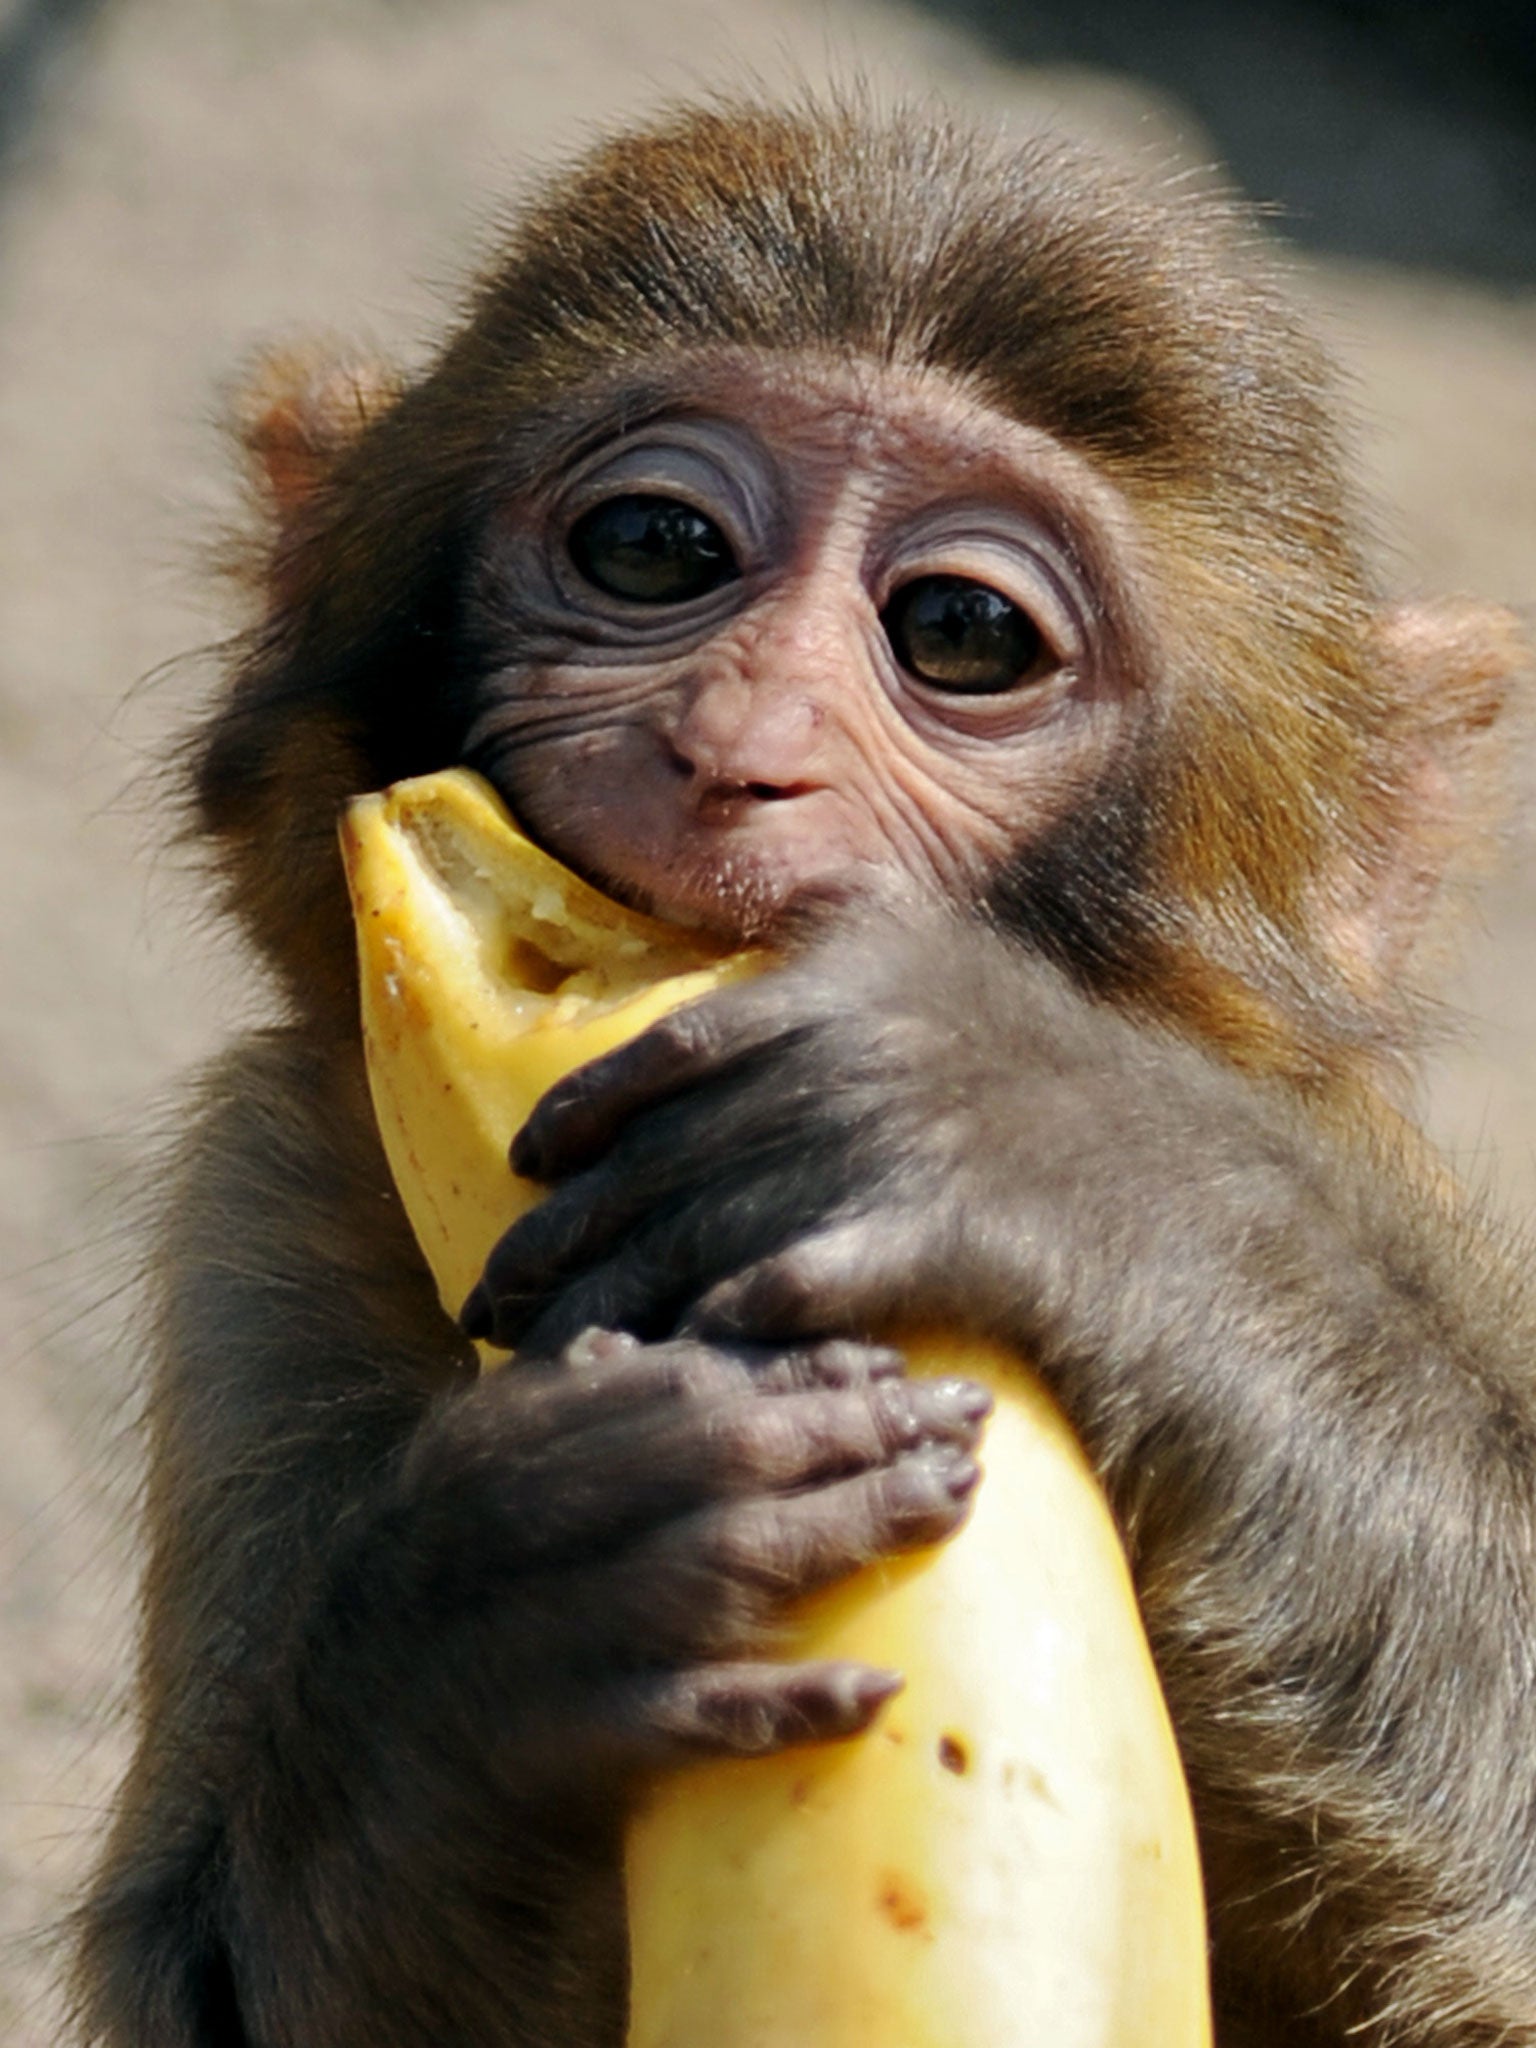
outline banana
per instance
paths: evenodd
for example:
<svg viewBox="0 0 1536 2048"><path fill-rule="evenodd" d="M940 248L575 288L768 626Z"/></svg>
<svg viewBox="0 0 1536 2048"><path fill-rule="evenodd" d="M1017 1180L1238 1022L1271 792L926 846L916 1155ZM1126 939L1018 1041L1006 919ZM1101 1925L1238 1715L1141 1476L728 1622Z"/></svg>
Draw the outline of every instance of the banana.
<svg viewBox="0 0 1536 2048"><path fill-rule="evenodd" d="M864 1737L761 1759L704 1765L657 1779L631 1822L626 1853L631 1955L631 2048L1203 2048L1211 2041L1202 1892L1188 1797L1120 1546L1100 1491L1074 1437L1043 1388L1013 1357L973 1340L907 1333L912 1368L984 1379L996 1398L973 1517L949 1545L875 1566L799 1611L784 1655L843 1657L902 1670L907 1684ZM699 939L618 907L523 839L480 779L458 770L406 782L350 805L341 832L358 933L364 1039L373 1098L390 1166L447 1308L457 1311L497 1237L540 1193L506 1166L508 1141L554 1079L644 1029L668 1009L765 965L761 957L716 955Z"/></svg>
<svg viewBox="0 0 1536 2048"><path fill-rule="evenodd" d="M389 1164L415 1234L450 1313L458 1313L498 1236L544 1192L507 1167L509 1142L542 1094L567 1072L637 1035L669 1010L757 967L751 955L725 957L696 936L643 917L610 901L519 834L487 783L461 769L407 781L349 804L341 823L342 847L359 942L363 1038L373 1100Z"/></svg>

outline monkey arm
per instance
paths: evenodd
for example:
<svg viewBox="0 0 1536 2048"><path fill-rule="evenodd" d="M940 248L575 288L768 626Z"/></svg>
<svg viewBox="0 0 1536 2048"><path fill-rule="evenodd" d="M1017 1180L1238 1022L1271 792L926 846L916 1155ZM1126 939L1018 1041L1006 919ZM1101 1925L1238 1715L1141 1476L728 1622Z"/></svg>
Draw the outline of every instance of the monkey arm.
<svg viewBox="0 0 1536 2048"><path fill-rule="evenodd" d="M335 1822L348 1800L366 1802L368 1773L384 1753L379 1725L325 1728L327 1701L309 1706L317 1726L295 1742L302 1672L293 1647L323 1604L342 1529L375 1511L393 1465L454 1368L458 1350L437 1312L370 1149L363 1101L338 1067L275 1035L232 1055L205 1082L201 1118L171 1167L162 1231L156 1374L152 1390L140 1743L105 1860L83 1912L76 1984L89 2038L120 2048L213 2048L213 2044L298 2042L324 2010L339 2042L363 2038L346 2017L348 1970L366 2002L366 1961L312 1953L321 1935L311 1860L330 1859L329 1885L343 1943L353 1921L385 1940L389 1901L424 1875L405 1825L372 1847L400 1863L367 1914L367 1849ZM352 1680L365 1684L369 1654L360 1648ZM388 1812L377 1797L366 1819L376 1831Z"/></svg>
<svg viewBox="0 0 1536 2048"><path fill-rule="evenodd" d="M1536 1749L1536 1313L1526 1281L1376 1138L1336 1134L1190 1045L1087 998L975 925L915 929L904 919L841 935L779 978L711 1000L551 1092L517 1147L519 1168L557 1181L557 1193L492 1255L478 1307L502 1336L549 1342L586 1319L769 1338L917 1319L970 1321L1036 1358L1079 1426L1116 1502L1194 1785L1218 1901L1218 1979L1228 2003L1299 2020L1320 1980L1344 1986L1318 2021L1323 2040L1373 2019L1418 2042L1465 2041L1471 2014L1493 2039L1536 2040L1536 1882L1524 1762ZM1490 1941L1509 1966L1487 1971Z"/></svg>
<svg viewBox="0 0 1536 2048"><path fill-rule="evenodd" d="M639 1770L687 1756L849 1734L866 1725L897 1680L853 1665L744 1662L766 1644L777 1603L904 1543L936 1540L958 1525L977 1474L970 1458L986 1403L963 1384L909 1385L894 1354L841 1343L761 1353L592 1339L552 1362L477 1380L470 1351L443 1315L390 1188L355 1053L322 1055L281 1034L256 1041L217 1070L169 1200L160 1368L153 1398L141 1744L107 1856L83 1915L76 1989L91 2038L118 2048L417 2048L428 2039L609 2048L622 2036L625 1965L618 1848L627 1788Z"/></svg>

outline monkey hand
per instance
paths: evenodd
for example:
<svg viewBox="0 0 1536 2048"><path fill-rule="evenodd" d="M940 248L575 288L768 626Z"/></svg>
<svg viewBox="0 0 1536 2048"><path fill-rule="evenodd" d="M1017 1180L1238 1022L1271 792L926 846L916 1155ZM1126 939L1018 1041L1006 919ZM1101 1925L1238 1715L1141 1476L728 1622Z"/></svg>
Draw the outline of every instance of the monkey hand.
<svg viewBox="0 0 1536 2048"><path fill-rule="evenodd" d="M1126 1288L1139 1266L1164 1290L1187 1277L1176 1250L1182 1225L1190 1262L1230 1257L1231 1231L1257 1180L1268 1182L1277 1142L1268 1094L1190 1045L1090 998L988 927L958 916L899 916L869 910L773 974L704 999L551 1089L514 1145L516 1170L555 1187L496 1247L466 1311L466 1326L501 1343L547 1350L593 1322L654 1336L678 1329L761 1339L937 1322L997 1336L1041 1358L1106 1348L1110 1307L1148 1298Z"/></svg>
<svg viewBox="0 0 1536 2048"><path fill-rule="evenodd" d="M464 1632L463 1657L438 1653L442 1682L427 1685L436 1743L496 1758L506 1784L565 1804L691 1754L754 1754L859 1732L900 1683L898 1675L847 1662L760 1662L782 1604L898 1548L941 1540L960 1525L979 1474L971 1455L990 1404L984 1391L959 1380L908 1380L895 1352L840 1341L768 1353L681 1340L653 1346L594 1329L549 1361L526 1360L447 1400L417 1438L402 1474L411 1553L429 1563L438 1643ZM469 1727L457 1746L444 1733L469 1710L490 1714L496 1739ZM381 1626L375 1637L420 1644L418 1632Z"/></svg>

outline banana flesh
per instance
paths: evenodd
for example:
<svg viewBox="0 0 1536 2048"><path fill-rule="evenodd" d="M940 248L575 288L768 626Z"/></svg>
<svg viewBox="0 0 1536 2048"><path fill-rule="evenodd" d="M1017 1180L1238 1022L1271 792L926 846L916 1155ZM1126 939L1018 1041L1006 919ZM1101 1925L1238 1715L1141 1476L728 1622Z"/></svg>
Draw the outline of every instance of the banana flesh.
<svg viewBox="0 0 1536 2048"><path fill-rule="evenodd" d="M907 1339L913 1369L982 1378L996 1396L974 1515L949 1545L878 1565L800 1610L783 1654L850 1658L903 1671L907 1683L865 1737L749 1761L708 1764L657 1779L632 1822L626 1847L632 1972L630 2048L1203 2048L1211 2041L1202 1892L1187 1792L1119 1543L1095 1478L1050 1397L1018 1361L988 1345L940 1334ZM378 1121L398 1188L448 1309L457 1311L497 1237L541 1192L509 1173L506 1146L540 1095L562 1074L637 1034L669 1009L764 964L752 956L718 957L701 940L617 907L523 839L479 778L449 770L355 801L341 828L358 932L365 1048Z"/></svg>

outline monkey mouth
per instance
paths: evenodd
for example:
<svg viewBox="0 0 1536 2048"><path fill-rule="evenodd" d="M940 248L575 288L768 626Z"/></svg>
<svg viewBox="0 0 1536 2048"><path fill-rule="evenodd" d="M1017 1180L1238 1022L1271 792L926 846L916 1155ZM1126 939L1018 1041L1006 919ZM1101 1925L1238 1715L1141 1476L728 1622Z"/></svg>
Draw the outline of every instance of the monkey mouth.
<svg viewBox="0 0 1536 2048"><path fill-rule="evenodd" d="M736 943L759 943L780 935L785 928L809 914L811 904L846 892L833 882L800 882L777 864L751 853L731 850L688 857L656 874L639 874L629 881L603 872L589 878L610 895L662 921Z"/></svg>
<svg viewBox="0 0 1536 2048"><path fill-rule="evenodd" d="M805 876L768 852L737 846L691 850L673 860L636 861L626 876L599 862L585 864L584 878L622 904L680 928L697 930L737 946L792 939L796 932L829 915L861 892L847 874Z"/></svg>
<svg viewBox="0 0 1536 2048"><path fill-rule="evenodd" d="M796 929L868 890L872 866L851 847L838 854L822 849L808 859L804 848L753 832L750 811L737 823L678 829L676 819L645 819L623 838L613 835L610 811L584 800L578 809L550 804L547 789L496 772L484 759L470 763L493 784L523 831L543 849L619 904L683 929L696 930L732 945L760 944L791 936Z"/></svg>

